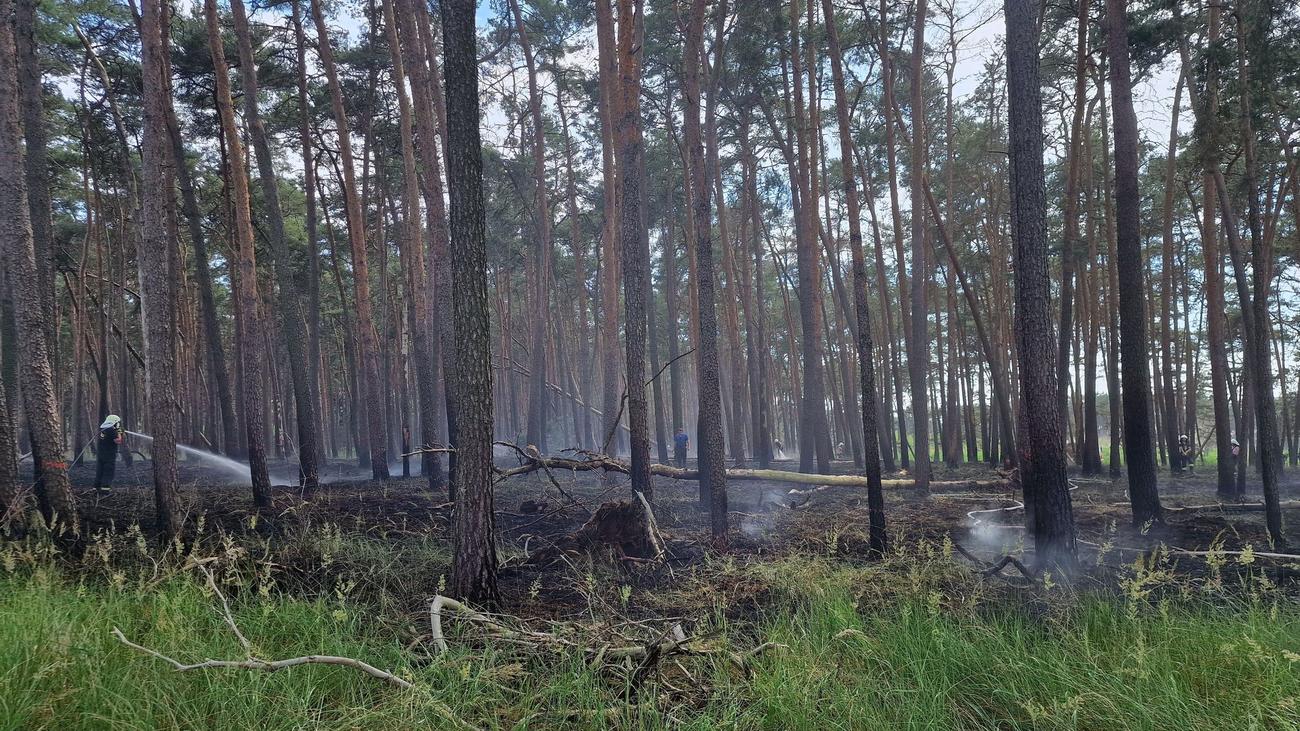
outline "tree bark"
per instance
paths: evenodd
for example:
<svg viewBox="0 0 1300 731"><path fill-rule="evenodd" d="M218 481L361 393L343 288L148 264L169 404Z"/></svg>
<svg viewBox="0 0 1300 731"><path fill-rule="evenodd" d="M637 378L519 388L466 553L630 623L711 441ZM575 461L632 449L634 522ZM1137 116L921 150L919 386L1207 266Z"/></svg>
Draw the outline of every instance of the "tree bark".
<svg viewBox="0 0 1300 731"><path fill-rule="evenodd" d="M487 264L481 154L479 99L474 0L442 0L441 11L445 60L444 65L447 117L447 157L450 210L452 297L457 343L455 357L456 419L453 439L458 455L453 479L457 482L451 591L469 600L497 602L497 560L494 538L492 439L493 435L492 381L489 309L486 278Z"/></svg>
<svg viewBox="0 0 1300 731"><path fill-rule="evenodd" d="M47 338L47 324L43 314L30 208L27 195L27 177L16 172L24 169L24 131L19 108L19 86L11 0L0 0L0 168L10 173L0 177L0 210L4 219L0 226L0 248L14 309L16 362L25 418L30 433L36 492L44 518L51 526L57 521L78 531L79 526L75 500L71 492L60 431L60 420L51 365L51 345ZM5 500L6 506L12 504L16 492ZM4 457L11 459L15 452L9 450Z"/></svg>
<svg viewBox="0 0 1300 731"><path fill-rule="evenodd" d="M881 557L887 549L887 540L878 435L874 348L872 337L867 275L860 224L861 213L854 170L851 121L845 83L841 48L832 0L822 0L831 61L846 208L853 275L853 289L857 323L856 340L860 388L865 470L868 481L869 548Z"/></svg>
<svg viewBox="0 0 1300 731"><path fill-rule="evenodd" d="M531 123L531 136L534 234L533 241L533 272L530 279L531 297L529 325L531 336L529 348L531 377L529 384L527 441L543 453L547 453L547 368L546 347L551 329L549 300L552 272L552 224L546 175L545 127L542 115L542 102L533 50L518 0L509 0L509 7L514 19L516 33L528 74L528 106Z"/></svg>
<svg viewBox="0 0 1300 731"><path fill-rule="evenodd" d="M388 460L384 414L385 394L378 367L377 346L370 287L366 237L362 202L356 186L354 161L349 126L340 83L320 0L312 0L311 6L318 37L318 51L326 76L337 133L353 271L353 284L356 312L357 343L362 383L367 397L360 400L366 417L365 430L369 435L370 457L373 479L388 479Z"/></svg>
<svg viewBox="0 0 1300 731"><path fill-rule="evenodd" d="M1023 428L1028 440L1020 444L1022 481L1039 567L1058 565L1069 571L1075 562L1075 535L1054 372L1046 218L1046 200L1043 167L1043 131L1039 66L1039 4L1033 0L1004 0L1007 29L1008 144L1010 165L1011 219L1015 248L1016 307L1015 314L1017 351L1020 363Z"/></svg>
<svg viewBox="0 0 1300 731"><path fill-rule="evenodd" d="M1165 440L1171 474L1178 474L1184 467L1179 446L1179 434L1176 401L1177 380L1174 370L1173 338L1174 252L1174 197L1177 187L1177 151L1179 112L1183 87L1187 71L1181 66L1172 108L1168 150L1166 154L1162 219L1161 293L1160 297L1161 319L1160 352L1163 408L1165 413Z"/></svg>
<svg viewBox="0 0 1300 731"><path fill-rule="evenodd" d="M450 386L451 361L455 354L450 278L450 261L447 214L442 183L442 164L439 158L439 135L445 136L445 113L436 67L430 64L434 57L428 48L432 34L426 6L406 0L396 0L397 17L417 19L416 29L399 22L397 28L403 53L404 69L410 78L414 113L414 146L420 165L429 240L429 261L424 273L426 297L424 315L431 331L417 335L416 345L422 356L428 358L433 388L432 404L424 405L427 394L421 394L421 427L423 439L430 443L439 443L443 439L442 413L446 414L449 435L454 419L454 391ZM435 487L448 481L437 454L425 454L421 469ZM449 465L455 463L453 452L449 458ZM413 266L421 263L413 258Z"/></svg>
<svg viewBox="0 0 1300 731"><path fill-rule="evenodd" d="M321 451L315 403L310 381L309 352L301 297L284 228L284 218L280 203L278 185L268 135L259 109L257 68L246 11L242 0L230 0L240 62L240 74L243 91L245 121L255 153L269 231L267 237L275 267L280 330L285 339L295 404L301 485L305 493L312 493L319 486L318 465Z"/></svg>
<svg viewBox="0 0 1300 731"><path fill-rule="evenodd" d="M303 188L305 196L305 228L307 251L307 262L298 275L302 283L300 289L307 301L305 316L307 331L308 371L311 397L316 411L318 435L323 435L324 415L327 411L323 402L320 384L321 346L320 337L321 320L320 285L321 272L319 250L316 194L315 163L311 140L311 108L309 104L306 59L307 46L302 20L302 0L293 0L291 18L295 36L298 128L303 168ZM325 461L323 436L318 441L318 460Z"/></svg>
<svg viewBox="0 0 1300 731"><path fill-rule="evenodd" d="M683 92L685 112L684 135L689 154L690 185L694 193L697 280L693 284L698 290L699 321L698 426L697 430L701 501L710 508L712 536L715 544L725 544L727 529L727 503L725 462L717 342L717 327L714 285L715 281L711 229L711 199L706 172L700 118L700 71L703 64L702 51L706 0L692 0L685 43Z"/></svg>
<svg viewBox="0 0 1300 731"><path fill-rule="evenodd" d="M618 386L619 333L618 322L618 249L616 245L617 203L616 195L618 174L614 154L614 124L612 115L617 81L616 41L610 0L595 0L598 55L599 118L602 148L603 204L603 220L600 259L602 375L602 409L604 416L599 436L601 440L613 437L607 450L617 453L619 441L617 427L620 402Z"/></svg>
<svg viewBox="0 0 1300 731"><path fill-rule="evenodd" d="M228 149L226 158L233 210L234 267L238 274L233 283L241 321L239 345L242 378L243 414L248 441L248 456L252 478L254 502L257 507L268 508L272 503L265 448L264 427L266 417L262 388L264 355L260 346L263 340L260 314L254 238L249 197L249 185L241 136L235 118L216 0L204 0L208 43L215 70L216 104Z"/></svg>
<svg viewBox="0 0 1300 731"><path fill-rule="evenodd" d="M1120 328L1121 385L1123 398L1124 446L1134 524L1141 525L1162 520L1153 447L1150 404L1151 386L1148 359L1149 344L1143 298L1146 291L1139 225L1140 195L1138 184L1138 137L1136 117L1133 108L1128 39L1127 0L1107 0L1107 42L1114 136L1117 262Z"/></svg>
<svg viewBox="0 0 1300 731"><path fill-rule="evenodd" d="M142 140L142 178L139 247L137 254L144 325L146 360L146 395L152 444L153 475L159 522L164 532L172 537L180 534L182 519L177 495L175 390L176 370L174 343L175 319L173 289L172 251L176 243L169 237L172 194L168 186L174 161L170 158L164 99L170 92L170 72L162 36L165 9L161 0L143 0L141 20L144 121Z"/></svg>
<svg viewBox="0 0 1300 731"><path fill-rule="evenodd" d="M38 292L47 341L53 349L49 354L53 368L57 363L58 321L56 313L55 282L56 255L52 232L49 168L44 112L42 74L37 48L38 27L37 0L15 0L13 17L15 42L17 54L18 91L25 147L25 172L35 259Z"/></svg>
<svg viewBox="0 0 1300 731"><path fill-rule="evenodd" d="M926 291L930 274L925 245L925 204L921 182L925 172L926 149L925 113L923 91L924 36L927 0L917 0L913 28L911 112L912 116L910 174L912 259L911 264L911 337L909 353L909 372L915 448L913 473L922 487L929 481L931 474L929 443L928 389L929 343L927 323Z"/></svg>
<svg viewBox="0 0 1300 731"><path fill-rule="evenodd" d="M1082 169L1081 158L1083 150L1085 99L1089 17L1087 0L1078 0L1077 15L1075 78L1072 120L1070 130L1065 192L1060 295L1060 324L1058 330L1057 373L1057 387L1058 413L1064 422L1068 409L1069 357L1074 309L1074 282L1079 243L1078 200Z"/></svg>

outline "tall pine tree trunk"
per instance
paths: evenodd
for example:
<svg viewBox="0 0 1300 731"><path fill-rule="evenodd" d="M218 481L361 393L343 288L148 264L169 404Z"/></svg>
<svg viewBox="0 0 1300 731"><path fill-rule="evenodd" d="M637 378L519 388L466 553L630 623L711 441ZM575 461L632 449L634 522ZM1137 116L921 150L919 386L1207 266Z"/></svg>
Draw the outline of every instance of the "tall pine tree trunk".
<svg viewBox="0 0 1300 731"><path fill-rule="evenodd" d="M860 224L861 213L855 176L851 124L838 31L832 0L822 0L831 61L843 176L843 182L849 228L850 251L852 259L853 290L857 324L856 340L861 400L860 406L864 440L864 464L868 482L869 546L877 555L883 555L887 547L887 541L878 436L874 349L872 338L867 276Z"/></svg>
<svg viewBox="0 0 1300 731"><path fill-rule="evenodd" d="M711 229L711 198L706 173L700 116L700 71L703 64L703 34L706 0L692 0L685 45L684 65L685 141L688 151L690 186L694 193L697 280L693 284L698 292L699 320L699 387L698 448L701 500L710 508L712 536L715 544L725 544L727 529L727 499L714 285L715 281Z"/></svg>
<svg viewBox="0 0 1300 731"><path fill-rule="evenodd" d="M1174 196L1177 189L1177 151L1179 112L1186 71L1186 67L1181 67L1172 106L1168 149L1166 155L1162 217L1161 293L1160 297L1161 317L1160 350L1161 379L1163 387L1161 395L1165 417L1165 443L1169 456L1168 463L1172 475L1181 472L1184 466L1179 448L1179 434L1176 401L1177 380L1174 368L1173 339L1174 253Z"/></svg>
<svg viewBox="0 0 1300 731"><path fill-rule="evenodd" d="M445 60L444 66L447 116L447 178L450 191L450 226L453 311L457 345L454 363L454 377L456 418L453 438L458 454L454 475L456 494L451 592L472 600L496 602L498 595L494 530L492 445L493 437L492 376L484 202L483 198L479 100L474 0L442 0L441 11Z"/></svg>
<svg viewBox="0 0 1300 731"><path fill-rule="evenodd" d="M650 471L648 406L646 396L646 313L650 263L647 237L643 236L642 193L643 167L641 101L641 46L637 41L643 10L641 0L618 0L617 66L619 82L611 116L614 122L618 176L619 236L623 267L623 287L625 314L627 409L630 432L630 479L632 489L651 498L653 494Z"/></svg>
<svg viewBox="0 0 1300 731"><path fill-rule="evenodd" d="M925 173L926 147L925 112L923 94L924 37L927 0L917 0L913 30L911 111L912 119L909 185L911 197L911 234L912 242L911 279L909 372L915 451L915 465L913 471L919 489L924 495L930 479L929 426L927 374L929 365L929 341L927 323L926 291L930 275L925 246L926 233L922 179Z"/></svg>
<svg viewBox="0 0 1300 731"><path fill-rule="evenodd" d="M1139 525L1162 520L1152 437L1151 386L1148 358L1149 341L1144 310L1145 284L1145 267L1142 260L1140 228L1140 197L1138 183L1138 137L1136 116L1133 108L1128 39L1127 0L1107 0L1106 13L1114 141L1117 261L1120 328L1121 383L1123 403L1124 448L1134 523Z"/></svg>
<svg viewBox="0 0 1300 731"><path fill-rule="evenodd" d="M309 352L301 296L285 231L284 218L280 203L278 185L269 140L259 109L257 68L246 11L242 0L230 0L240 62L240 74L243 91L245 121L255 154L268 226L267 237L275 267L280 330L285 340L295 403L301 485L305 493L313 492L318 485L318 465L321 453L316 409L310 381Z"/></svg>
<svg viewBox="0 0 1300 731"><path fill-rule="evenodd" d="M545 127L535 58L518 0L509 0L509 7L514 19L515 30L528 74L528 107L531 124L531 141L533 188L533 270L530 283L531 313L529 324L531 335L529 347L530 364L527 435L527 442L545 454L547 450L547 408L549 401L547 389L547 345L551 329L549 296L552 265L552 225L546 173Z"/></svg>
<svg viewBox="0 0 1300 731"><path fill-rule="evenodd" d="M395 84L397 90L403 170L403 215L401 237L401 252L406 274L407 309L420 419L421 443L429 447L438 441L438 395L436 385L437 375L429 319L432 315L425 266L421 219L421 199L415 148L412 104L404 82ZM386 34L395 76L403 81L408 73L399 36L393 0L384 0ZM437 488L441 478L438 462L425 458L422 463L422 473L432 490ZM416 65L423 64L423 57L407 52ZM412 76L413 86L419 82Z"/></svg>
<svg viewBox="0 0 1300 731"><path fill-rule="evenodd" d="M599 448L617 452L619 443L618 424L620 409L618 361L619 357L618 300L618 248L616 244L616 229L618 218L616 195L618 174L614 154L614 124L612 115L617 79L616 44L610 0L595 0L598 58L599 117L602 149L603 201L603 218L600 267L601 310L602 416Z"/></svg>
<svg viewBox="0 0 1300 731"><path fill-rule="evenodd" d="M236 124L218 15L216 0L205 0L205 9L208 44L216 73L216 105L228 149L226 158L233 208L234 267L238 274L233 279L240 321L239 341L244 420L248 439L248 455L252 478L255 506L271 507L271 492L266 460L264 432L266 415L263 400L263 377L262 326L260 314L254 238L249 197L249 186L241 135Z"/></svg>
<svg viewBox="0 0 1300 731"><path fill-rule="evenodd" d="M1017 351L1020 363L1022 428L1028 439L1020 446L1022 480L1036 551L1036 564L1041 567L1060 565L1068 570L1075 562L1074 526L1056 389L1053 356L1043 156L1044 147L1039 68L1039 4L1033 0L1006 0L1008 119L1012 228L1015 245L1016 308L1015 312Z"/></svg>
<svg viewBox="0 0 1300 731"><path fill-rule="evenodd" d="M55 299L55 253L52 232L49 168L44 112L42 75L38 51L37 0L14 0L14 39L17 53L18 89L22 125L25 142L25 172L35 260L38 292L47 341L52 344L49 354L53 366L57 366L58 323Z"/></svg>
<svg viewBox="0 0 1300 731"><path fill-rule="evenodd" d="M143 0L141 22L144 111L140 232L137 255L144 322L146 361L146 394L152 443L153 477L160 525L167 535L179 536L182 520L177 494L176 445L176 366L174 344L175 328L172 253L176 243L169 238L172 192L168 186L172 164L166 125L164 96L170 93L170 72L161 29L165 18L165 8L161 0ZM125 350L125 332L122 339Z"/></svg>
<svg viewBox="0 0 1300 731"><path fill-rule="evenodd" d="M357 188L349 124L343 100L343 92L339 79L320 0L311 0L312 13L318 36L318 51L327 79L332 109L337 132L344 195L347 212L348 236L352 259L360 379L366 396L360 400L365 416L365 431L369 437L371 469L374 479L388 479L388 462L384 414L385 394L378 367L377 345L370 288L366 238L362 201Z"/></svg>
<svg viewBox="0 0 1300 731"><path fill-rule="evenodd" d="M50 525L57 521L78 531L79 527L75 501L70 488L61 436L58 405L51 365L52 344L47 340L47 324L43 312L27 188L27 177L16 172L24 169L24 131L20 115L11 0L0 0L0 169L10 172L0 177L0 250L13 303L16 329L16 359L24 412L30 435L37 495L43 515ZM5 500L8 506L14 499L12 495Z"/></svg>

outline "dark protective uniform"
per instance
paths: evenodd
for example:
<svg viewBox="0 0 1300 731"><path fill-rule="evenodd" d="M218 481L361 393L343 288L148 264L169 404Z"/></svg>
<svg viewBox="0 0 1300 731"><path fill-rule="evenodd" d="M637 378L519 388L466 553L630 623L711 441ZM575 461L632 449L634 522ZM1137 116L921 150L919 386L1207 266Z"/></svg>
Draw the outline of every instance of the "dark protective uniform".
<svg viewBox="0 0 1300 731"><path fill-rule="evenodd" d="M111 488L114 477L119 445L122 440L118 426L111 426L100 430L96 446L97 464L95 487L101 490L106 490Z"/></svg>

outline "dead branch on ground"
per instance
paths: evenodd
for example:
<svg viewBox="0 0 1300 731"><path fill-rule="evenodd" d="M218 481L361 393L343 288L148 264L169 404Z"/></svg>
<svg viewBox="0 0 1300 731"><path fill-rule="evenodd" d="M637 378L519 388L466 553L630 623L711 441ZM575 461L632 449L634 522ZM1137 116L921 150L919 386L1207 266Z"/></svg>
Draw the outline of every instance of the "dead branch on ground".
<svg viewBox="0 0 1300 731"><path fill-rule="evenodd" d="M256 656L252 644L237 626L224 593L219 588L211 571L204 565L199 565L206 577L209 586L220 600L223 621L236 637L247 654L246 660L230 660L205 659L201 662L186 664L155 650L131 641L117 627L113 627L112 634L119 642L138 652L149 655L172 665L176 672L184 672L214 668L234 668L272 672L300 665L319 664L349 667L403 689L410 689L414 687L409 681L357 659L330 655L310 655L278 660L264 660Z"/></svg>
<svg viewBox="0 0 1300 731"><path fill-rule="evenodd" d="M611 625L584 626L573 623L553 623L551 632L528 629L502 617L481 612L455 599L438 594L429 602L431 641L438 654L449 651L442 620L453 615L484 630L494 640L537 649L583 652L591 666L618 669L628 672L632 687L636 687L663 662L672 657L726 654L729 660L743 672L750 673L753 660L768 651L787 647L779 643L766 642L746 651L729 651L722 647L700 644L706 637L687 635L677 618L627 621ZM668 622L650 641L640 641L627 635L627 630L645 631L650 622Z"/></svg>
<svg viewBox="0 0 1300 731"><path fill-rule="evenodd" d="M958 543L954 542L953 547L955 551L975 565L977 572L986 577L997 575L1001 575L1002 571L1009 565L1014 567L1024 576L1032 581L1038 581L1037 573L1029 569L1023 562L1008 554L998 561L991 564L985 562L975 556Z"/></svg>

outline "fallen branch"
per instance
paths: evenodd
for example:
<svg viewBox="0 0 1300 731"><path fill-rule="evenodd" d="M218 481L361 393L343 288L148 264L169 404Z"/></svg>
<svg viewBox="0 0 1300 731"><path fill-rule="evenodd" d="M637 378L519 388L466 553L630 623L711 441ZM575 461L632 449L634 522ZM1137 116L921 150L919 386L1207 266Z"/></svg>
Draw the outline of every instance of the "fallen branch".
<svg viewBox="0 0 1300 731"><path fill-rule="evenodd" d="M991 564L986 563L972 554L959 543L954 542L953 547L955 551L977 566L977 572L986 577L998 575L1009 565L1013 566L1023 575L1030 580L1037 581L1037 574L1026 567L1021 561L1010 555L1006 555L998 562Z"/></svg>
<svg viewBox="0 0 1300 731"><path fill-rule="evenodd" d="M529 464L538 460L540 456L537 450L533 445L529 445L528 449L523 449L513 443L502 441L497 441L493 443L513 450L523 464ZM592 511L587 505L564 490L550 468L543 464L541 468L557 491L572 503L580 507L590 515Z"/></svg>
<svg viewBox="0 0 1300 731"><path fill-rule="evenodd" d="M270 661L257 658L253 653L252 644L238 628L225 596L219 589L211 572L205 566L199 565L206 576L210 587L220 600L223 619L248 654L245 660L224 660L206 659L197 663L185 664L158 651L133 642L126 638L119 628L113 626L111 634L121 643L134 650L171 664L176 672L184 672L214 668L234 668L272 672L295 666L311 664L336 665L355 669L403 689L413 689L413 684L389 672L375 667L363 661L347 657L327 655L310 655Z"/></svg>
<svg viewBox="0 0 1300 731"><path fill-rule="evenodd" d="M397 676L356 659L338 656L320 655L311 655L273 661L267 661L252 657L245 660L217 660L207 659L199 663L185 664L152 649L129 641L117 627L113 627L112 632L113 636L126 646L164 661L172 665L177 673L212 668L236 668L272 672L291 667L309 664L339 665L353 668L403 689L410 689L414 687L411 683Z"/></svg>
<svg viewBox="0 0 1300 731"><path fill-rule="evenodd" d="M658 529L658 525L650 505L642 492L636 491L635 493L641 504L645 513L648 537L655 550L654 561L659 561L665 554L664 543Z"/></svg>
<svg viewBox="0 0 1300 731"><path fill-rule="evenodd" d="M430 601L431 641L438 653L448 652L442 621L445 613L454 612L464 619L486 627L495 638L538 646L548 646L574 649L581 648L599 660L616 659L643 659L656 649L661 655L681 648L692 640L684 635L679 624L675 624L656 642L645 645L611 646L607 645L583 646L552 633L514 628L455 599L442 595L437 595Z"/></svg>
<svg viewBox="0 0 1300 731"><path fill-rule="evenodd" d="M1023 575L1027 578L1033 580L1037 580L1037 575L1016 558L1009 554L1006 555L998 562L981 571L982 575L986 576L1000 575L1003 570L1009 565L1013 566Z"/></svg>
<svg viewBox="0 0 1300 731"><path fill-rule="evenodd" d="M1261 512L1267 510L1264 503L1220 503L1182 506L1164 508L1164 512L1171 513L1212 511L1231 512ZM1280 509L1300 508L1300 500L1293 500L1289 501L1283 501L1278 504ZM1111 503L1111 507L1128 507L1132 503L1126 502Z"/></svg>
<svg viewBox="0 0 1300 731"><path fill-rule="evenodd" d="M1134 553L1145 555L1157 552L1162 552L1167 555L1176 556L1205 557L1213 556L1220 557L1234 556L1239 557L1245 555L1255 558L1263 558L1284 561L1300 562L1300 554L1237 550L1192 550L1162 545L1150 548L1144 548L1121 546L1111 547L1110 550ZM1100 544L1076 538L1077 543L1100 549Z"/></svg>

